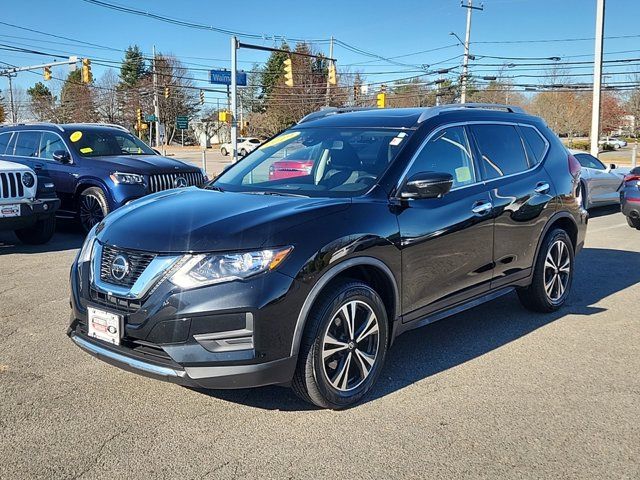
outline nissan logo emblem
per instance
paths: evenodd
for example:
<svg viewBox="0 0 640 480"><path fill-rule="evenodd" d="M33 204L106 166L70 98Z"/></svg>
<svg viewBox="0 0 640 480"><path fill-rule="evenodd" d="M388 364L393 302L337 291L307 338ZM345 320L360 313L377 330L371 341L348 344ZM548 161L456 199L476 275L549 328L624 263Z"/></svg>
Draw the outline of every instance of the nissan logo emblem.
<svg viewBox="0 0 640 480"><path fill-rule="evenodd" d="M130 265L127 257L121 254L117 254L112 260L110 269L112 277L117 280L122 280L129 272Z"/></svg>
<svg viewBox="0 0 640 480"><path fill-rule="evenodd" d="M185 177L176 177L174 181L174 187L176 188L180 188L187 187L187 181Z"/></svg>

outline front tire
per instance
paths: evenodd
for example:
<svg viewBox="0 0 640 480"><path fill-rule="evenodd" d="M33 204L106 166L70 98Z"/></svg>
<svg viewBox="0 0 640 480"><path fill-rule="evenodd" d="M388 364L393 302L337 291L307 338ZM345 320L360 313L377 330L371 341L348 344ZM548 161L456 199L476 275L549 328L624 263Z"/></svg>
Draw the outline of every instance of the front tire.
<svg viewBox="0 0 640 480"><path fill-rule="evenodd" d="M340 409L349 407L359 402L373 386L383 366L388 346L388 322L385 307L379 295L369 285L353 280L345 280L332 285L315 304L309 316L301 343L297 367L291 387L299 397L322 408Z"/></svg>
<svg viewBox="0 0 640 480"><path fill-rule="evenodd" d="M18 238L22 243L30 245L39 245L47 243L53 236L55 232L56 223L56 219L55 215L51 215L48 217L38 221L32 226L25 228L16 230L15 233Z"/></svg>
<svg viewBox="0 0 640 480"><path fill-rule="evenodd" d="M627 222L630 227L640 230L640 218L636 218L634 219L629 216L627 216Z"/></svg>
<svg viewBox="0 0 640 480"><path fill-rule="evenodd" d="M221 153L223 156L227 156L228 154L227 150L225 148L221 148Z"/></svg>
<svg viewBox="0 0 640 480"><path fill-rule="evenodd" d="M240 157L241 155L243 157L247 155L247 151L244 149L243 148L240 152Z"/></svg>
<svg viewBox="0 0 640 480"><path fill-rule="evenodd" d="M547 234L541 246L534 268L532 282L528 287L517 289L519 298L524 307L533 311L547 313L557 310L565 303L571 288L574 270L574 250L572 242L565 230L559 229L554 229Z"/></svg>
<svg viewBox="0 0 640 480"><path fill-rule="evenodd" d="M85 232L89 232L94 226L103 220L110 211L106 196L101 188L97 187L90 187L82 192L78 200L78 218L82 227Z"/></svg>

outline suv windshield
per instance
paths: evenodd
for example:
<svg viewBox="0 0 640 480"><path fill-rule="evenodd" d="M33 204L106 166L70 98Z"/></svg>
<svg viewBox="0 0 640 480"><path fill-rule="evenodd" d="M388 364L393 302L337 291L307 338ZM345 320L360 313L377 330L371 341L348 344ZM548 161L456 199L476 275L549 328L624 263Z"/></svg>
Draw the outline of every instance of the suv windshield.
<svg viewBox="0 0 640 480"><path fill-rule="evenodd" d="M109 156L132 155L157 155L152 149L139 139L127 132L113 129L77 129L69 133L69 141L73 148L81 155L85 157Z"/></svg>
<svg viewBox="0 0 640 480"><path fill-rule="evenodd" d="M375 184L388 165L393 161L412 132L397 129L325 128L310 127L286 131L262 145L217 178L213 185L224 190L253 193L302 195L316 197L346 197L362 194Z"/></svg>

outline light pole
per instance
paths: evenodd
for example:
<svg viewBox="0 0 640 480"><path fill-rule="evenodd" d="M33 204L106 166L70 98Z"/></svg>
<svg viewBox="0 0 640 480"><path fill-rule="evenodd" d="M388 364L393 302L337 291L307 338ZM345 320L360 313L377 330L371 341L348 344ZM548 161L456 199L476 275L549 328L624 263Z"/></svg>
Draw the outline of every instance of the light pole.
<svg viewBox="0 0 640 480"><path fill-rule="evenodd" d="M604 30L605 0L597 0L596 22L595 43L594 73L592 111L591 136L591 141L590 154L596 157L598 156L598 144L600 129L600 115L601 99L602 77L603 44Z"/></svg>

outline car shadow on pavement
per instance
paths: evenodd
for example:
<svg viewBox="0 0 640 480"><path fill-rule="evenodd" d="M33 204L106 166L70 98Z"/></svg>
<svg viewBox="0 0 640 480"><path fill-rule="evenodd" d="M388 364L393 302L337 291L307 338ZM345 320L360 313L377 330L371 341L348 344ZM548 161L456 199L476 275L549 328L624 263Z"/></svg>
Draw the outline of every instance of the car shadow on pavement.
<svg viewBox="0 0 640 480"><path fill-rule="evenodd" d="M594 207L588 210L590 218L594 218L606 216L616 214L622 215L619 203L614 205L611 205L599 207Z"/></svg>
<svg viewBox="0 0 640 480"><path fill-rule="evenodd" d="M74 222L66 220L58 220L55 233L53 237L48 243L41 245L28 245L20 242L13 232L0 232L0 256L7 254L12 254L16 253L25 254L55 252L67 250L78 249L82 246L85 236L79 225Z"/></svg>
<svg viewBox="0 0 640 480"><path fill-rule="evenodd" d="M565 306L557 312L546 314L529 312L521 306L515 292L475 308L405 334L399 337L389 351L385 366L372 392L364 399L365 403L384 397L424 379L479 357L568 315L588 316L604 311L597 303L619 291L640 283L640 253L636 252L605 249L585 248L578 257L572 292ZM216 398L257 408L287 411L310 410L314 408L300 400L289 390L277 387L262 387L254 389L221 391L197 390Z"/></svg>

